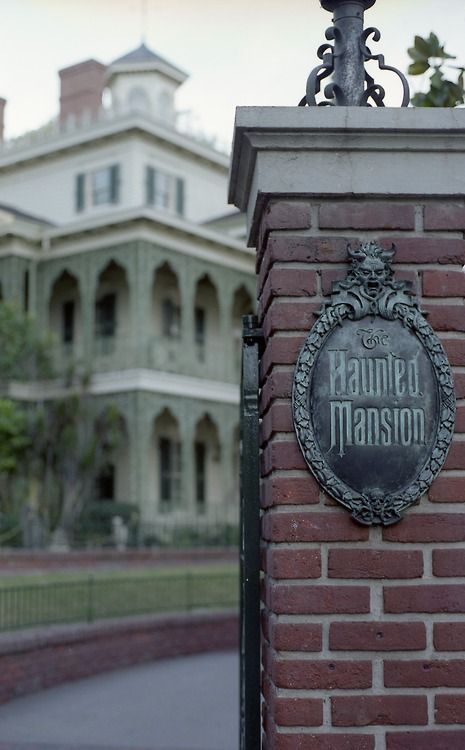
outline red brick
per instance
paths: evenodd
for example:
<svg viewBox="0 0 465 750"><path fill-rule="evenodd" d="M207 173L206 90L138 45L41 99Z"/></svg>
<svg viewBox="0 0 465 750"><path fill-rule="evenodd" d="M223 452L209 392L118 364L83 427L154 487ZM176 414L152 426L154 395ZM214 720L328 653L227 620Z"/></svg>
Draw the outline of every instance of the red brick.
<svg viewBox="0 0 465 750"><path fill-rule="evenodd" d="M263 253L259 271L258 287L261 289L265 281L270 268L277 262L307 262L311 264L318 264L323 262L334 263L345 263L347 259L347 246L351 240L344 237L310 237L301 235L295 236L271 234Z"/></svg>
<svg viewBox="0 0 465 750"><path fill-rule="evenodd" d="M455 373L454 378L455 394L458 399L465 398L465 374L459 373Z"/></svg>
<svg viewBox="0 0 465 750"><path fill-rule="evenodd" d="M465 695L461 694L449 695L436 695L435 700L435 721L439 724L465 724Z"/></svg>
<svg viewBox="0 0 465 750"><path fill-rule="evenodd" d="M460 470L465 469L465 441L453 440L451 445L449 451L444 467L447 470Z"/></svg>
<svg viewBox="0 0 465 750"><path fill-rule="evenodd" d="M460 613L465 612L465 584L453 584L449 585L428 585L389 587L384 587L384 610L388 613L409 613L414 612L437 613Z"/></svg>
<svg viewBox="0 0 465 750"><path fill-rule="evenodd" d="M465 262L465 241L461 239L441 238L409 237L391 237L387 238L383 238L381 244L385 247L390 248L393 243L396 248L395 263L410 263L414 264L433 263L456 265L464 266Z"/></svg>
<svg viewBox="0 0 465 750"><path fill-rule="evenodd" d="M438 549L433 551L433 571L434 575L444 577L454 577L465 576L465 549Z"/></svg>
<svg viewBox="0 0 465 750"><path fill-rule="evenodd" d="M386 750L464 750L465 746L465 731L434 731L386 733Z"/></svg>
<svg viewBox="0 0 465 750"><path fill-rule="evenodd" d="M316 320L316 314L321 308L321 303L308 302L307 300L302 300L298 302L287 302L275 300L268 309L264 317L262 324L263 331L266 338L278 331L309 331L313 326Z"/></svg>
<svg viewBox="0 0 465 750"><path fill-rule="evenodd" d="M316 263L327 262L331 263L336 262L342 263L347 261L347 247L353 239L344 237L312 237L300 235L296 236L275 235L270 237L268 244L268 251L272 262L303 262Z"/></svg>
<svg viewBox="0 0 465 750"><path fill-rule="evenodd" d="M309 203L300 201L280 201L278 202L270 202L263 213L259 231L259 239L258 246L259 252L257 258L257 269L259 266L270 232L274 230L293 230L306 229L311 227L311 207Z"/></svg>
<svg viewBox="0 0 465 750"><path fill-rule="evenodd" d="M401 651L422 650L426 649L426 629L424 623L418 622L360 622L334 622L330 624L329 639L329 648L336 651Z"/></svg>
<svg viewBox="0 0 465 750"><path fill-rule="evenodd" d="M383 540L397 542L454 542L465 541L465 514L447 514L434 513L430 514L412 514L404 518L400 524L383 529Z"/></svg>
<svg viewBox="0 0 465 750"><path fill-rule="evenodd" d="M275 434L279 432L294 432L291 404L280 404L274 403L268 411L263 417L260 430L261 434L261 440L262 444L267 442Z"/></svg>
<svg viewBox="0 0 465 750"><path fill-rule="evenodd" d="M301 477L274 476L265 479L262 485L262 503L263 507L269 507L278 505L295 504L315 504L319 502L320 490L319 486L311 474L307 472L305 476Z"/></svg>
<svg viewBox="0 0 465 750"><path fill-rule="evenodd" d="M465 338L461 338L442 338L441 342L444 347L450 363L453 366L465 366Z"/></svg>
<svg viewBox="0 0 465 750"><path fill-rule="evenodd" d="M323 722L323 703L322 699L302 698L294 697L288 698L280 697L276 697L273 704L275 723L279 726L321 726Z"/></svg>
<svg viewBox="0 0 465 750"><path fill-rule="evenodd" d="M453 230L461 231L465 230L465 207L459 204L443 203L437 203L430 205L426 205L424 211L424 227L426 231L434 230L439 231L455 231Z"/></svg>
<svg viewBox="0 0 465 750"><path fill-rule="evenodd" d="M446 622L442 623L434 623L434 635L433 640L435 649L438 651L465 651L465 622Z"/></svg>
<svg viewBox="0 0 465 750"><path fill-rule="evenodd" d="M279 371L277 372L273 372L272 375L267 378L262 388L260 399L260 410L262 414L266 412L272 400L280 398L290 398L292 391L293 374L292 371Z"/></svg>
<svg viewBox="0 0 465 750"><path fill-rule="evenodd" d="M465 660L434 661L385 661L384 666L384 681L385 687L415 687L419 688L448 687L465 687Z"/></svg>
<svg viewBox="0 0 465 750"><path fill-rule="evenodd" d="M400 230L413 230L415 226L415 206L380 202L363 202L326 203L321 206L319 222L321 229L365 229Z"/></svg>
<svg viewBox="0 0 465 750"><path fill-rule="evenodd" d="M465 406L461 405L457 407L456 415L455 428L456 433L465 433ZM464 445L464 451L465 449L465 443Z"/></svg>
<svg viewBox="0 0 465 750"><path fill-rule="evenodd" d="M271 201L267 206L263 214L262 222L268 230L278 230L306 229L311 227L311 208L310 203L303 201L283 201Z"/></svg>
<svg viewBox="0 0 465 750"><path fill-rule="evenodd" d="M465 502L465 477L451 476L444 471L433 483L429 491L429 500L433 502L442 503L452 503Z"/></svg>
<svg viewBox="0 0 465 750"><path fill-rule="evenodd" d="M269 541L280 542L314 542L347 541L363 541L368 539L369 529L353 522L348 514L333 512L322 513L311 511L297 513L291 512L267 513L264 522L264 538Z"/></svg>
<svg viewBox="0 0 465 750"><path fill-rule="evenodd" d="M321 690L346 689L361 689L370 688L372 684L372 666L370 661L338 661L286 660L276 659L273 664L272 677L274 683L278 688Z"/></svg>
<svg viewBox="0 0 465 750"><path fill-rule="evenodd" d="M322 292L323 296L327 296L331 295L334 282L342 280L346 278L347 274L348 267L347 264L340 268L338 267L327 269L323 269L320 271Z"/></svg>
<svg viewBox="0 0 465 750"><path fill-rule="evenodd" d="M436 305L427 304L423 306L428 315L428 321L435 331L452 331L465 332L465 308L462 304Z"/></svg>
<svg viewBox="0 0 465 750"><path fill-rule="evenodd" d="M269 575L273 578L286 579L317 578L321 576L321 551L313 549L301 549L273 548L267 550L266 569Z"/></svg>
<svg viewBox="0 0 465 750"><path fill-rule="evenodd" d="M262 475L266 476L275 470L302 470L307 468L305 461L298 445L295 441L281 441L269 443L261 454Z"/></svg>
<svg viewBox="0 0 465 750"><path fill-rule="evenodd" d="M359 696L339 696L331 698L332 724L339 727L355 727L379 725L426 725L428 721L427 696L397 695L361 695Z"/></svg>
<svg viewBox="0 0 465 750"><path fill-rule="evenodd" d="M347 614L370 613L370 588L362 586L327 586L319 584L275 584L268 587L267 602L270 609L277 614Z"/></svg>
<svg viewBox="0 0 465 750"><path fill-rule="evenodd" d="M273 299L281 296L288 297L313 297L316 293L316 286L317 278L315 270L307 269L285 268L272 268L269 273L260 296L260 307L261 315L266 310Z"/></svg>
<svg viewBox="0 0 465 750"><path fill-rule="evenodd" d="M285 623L278 621L273 617L270 622L270 637L272 646L278 651L289 651L314 652L321 651L322 645L322 625L314 623Z"/></svg>
<svg viewBox="0 0 465 750"><path fill-rule="evenodd" d="M421 577L423 573L423 555L421 551L397 551L350 549L333 549L329 551L328 574L331 578L382 579L405 579Z"/></svg>
<svg viewBox="0 0 465 750"><path fill-rule="evenodd" d="M447 271L425 270L423 273L423 295L429 297L456 297L465 295L465 274L462 270Z"/></svg>
<svg viewBox="0 0 465 750"><path fill-rule="evenodd" d="M277 334L273 336L267 341L260 365L261 378L263 379L268 374L272 367L279 365L295 365L301 348L306 338L305 334L294 336L285 336Z"/></svg>
<svg viewBox="0 0 465 750"><path fill-rule="evenodd" d="M281 733L277 735L274 744L264 750L375 750L375 741L374 737L370 735L344 734L285 734Z"/></svg>

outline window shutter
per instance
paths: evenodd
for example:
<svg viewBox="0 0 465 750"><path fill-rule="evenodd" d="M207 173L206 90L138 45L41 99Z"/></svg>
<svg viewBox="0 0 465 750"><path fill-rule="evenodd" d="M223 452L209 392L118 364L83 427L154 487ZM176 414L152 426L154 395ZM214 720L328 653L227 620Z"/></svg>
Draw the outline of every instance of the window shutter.
<svg viewBox="0 0 465 750"><path fill-rule="evenodd" d="M184 185L184 180L181 178L176 178L176 213L181 216L185 215L184 214L184 192L185 194Z"/></svg>
<svg viewBox="0 0 465 750"><path fill-rule="evenodd" d="M85 198L84 194L85 186L85 174L77 174L75 181L75 206L76 212L80 212L84 210L84 206Z"/></svg>
<svg viewBox="0 0 465 750"><path fill-rule="evenodd" d="M110 167L110 202L114 204L119 203L120 195L120 164L115 164Z"/></svg>
<svg viewBox="0 0 465 750"><path fill-rule="evenodd" d="M155 198L155 169L150 166L146 166L146 205L153 205Z"/></svg>

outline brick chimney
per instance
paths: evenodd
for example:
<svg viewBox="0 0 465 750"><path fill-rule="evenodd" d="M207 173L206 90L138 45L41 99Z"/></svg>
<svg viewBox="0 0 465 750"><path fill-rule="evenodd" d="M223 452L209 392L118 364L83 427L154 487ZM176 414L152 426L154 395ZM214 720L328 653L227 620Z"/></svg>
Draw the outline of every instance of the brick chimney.
<svg viewBox="0 0 465 750"><path fill-rule="evenodd" d="M3 142L4 138L4 115L5 109L7 102L7 100L1 97L0 98L0 142Z"/></svg>
<svg viewBox="0 0 465 750"><path fill-rule="evenodd" d="M102 100L102 96L106 66L95 60L91 59L86 61L70 66L59 71L61 85L60 98L60 124L63 128L71 117L78 121L88 117L93 120L97 119Z"/></svg>

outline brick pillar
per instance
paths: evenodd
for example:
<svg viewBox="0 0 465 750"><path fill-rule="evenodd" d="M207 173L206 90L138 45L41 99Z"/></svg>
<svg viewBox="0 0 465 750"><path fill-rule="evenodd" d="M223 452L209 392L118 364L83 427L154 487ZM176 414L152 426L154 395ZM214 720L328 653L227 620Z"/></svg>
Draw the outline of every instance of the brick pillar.
<svg viewBox="0 0 465 750"><path fill-rule="evenodd" d="M322 111L268 110L251 108L238 111L230 198L249 214L250 241L257 249L259 312L266 342L261 364L263 556L263 747L267 750L463 750L465 743L465 294L465 179L460 172L465 166L465 111L420 114L416 111ZM444 470L418 505L407 512L402 522L387 528L360 526L320 488L305 464L294 434L291 409L292 378L298 352L334 282L347 274L346 244L369 239L398 248L393 267L398 279L411 279L422 306L442 341L453 367L458 404L456 432ZM452 130L440 144L438 122ZM412 156L412 141L422 144Z"/></svg>

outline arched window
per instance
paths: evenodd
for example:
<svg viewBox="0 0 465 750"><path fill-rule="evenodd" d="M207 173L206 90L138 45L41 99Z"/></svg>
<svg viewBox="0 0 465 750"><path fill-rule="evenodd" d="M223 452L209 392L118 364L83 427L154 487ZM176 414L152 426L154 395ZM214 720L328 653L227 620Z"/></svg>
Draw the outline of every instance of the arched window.
<svg viewBox="0 0 465 750"><path fill-rule="evenodd" d="M80 297L77 277L65 270L58 278L53 285L49 306L49 326L55 337L62 346L67 349L73 349L80 338L81 333L80 328Z"/></svg>
<svg viewBox="0 0 465 750"><path fill-rule="evenodd" d="M126 272L120 265L112 260L99 275L95 303L95 336L98 354L107 354L114 351L116 336L121 337L128 334L129 324L129 293Z"/></svg>
<svg viewBox="0 0 465 750"><path fill-rule="evenodd" d="M157 473L157 489L159 509L163 512L168 512L178 508L182 503L181 486L182 457L179 427L176 419L169 410L165 409L155 420L154 430L155 461Z"/></svg>
<svg viewBox="0 0 465 750"><path fill-rule="evenodd" d="M136 87L131 88L128 95L128 107L130 111L145 113L149 112L150 108L150 101L147 92L144 88L139 86L134 86Z"/></svg>
<svg viewBox="0 0 465 750"><path fill-rule="evenodd" d="M197 284L194 305L194 333L197 357L199 361L204 362L207 358L207 350L212 359L216 359L219 355L219 308L218 297L216 289L208 275L204 275Z"/></svg>
<svg viewBox="0 0 465 750"><path fill-rule="evenodd" d="M195 499L198 512L203 513L215 506L219 507L222 499L222 479L220 463L220 447L217 427L211 418L207 413L197 424L195 433L194 452L195 487Z"/></svg>

